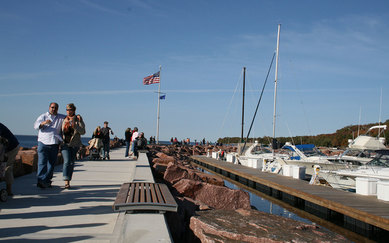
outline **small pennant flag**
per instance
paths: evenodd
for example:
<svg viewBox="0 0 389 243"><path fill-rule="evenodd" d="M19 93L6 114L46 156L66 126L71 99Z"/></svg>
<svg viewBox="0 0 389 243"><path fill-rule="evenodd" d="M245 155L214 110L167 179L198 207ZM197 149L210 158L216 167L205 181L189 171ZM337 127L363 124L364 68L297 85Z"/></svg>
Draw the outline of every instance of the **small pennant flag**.
<svg viewBox="0 0 389 243"><path fill-rule="evenodd" d="M161 100L165 100L166 96L167 95L161 95L160 98Z"/></svg>
<svg viewBox="0 0 389 243"><path fill-rule="evenodd" d="M148 76L143 79L143 83L144 85L148 85L156 83L160 83L160 72L157 72L152 75Z"/></svg>

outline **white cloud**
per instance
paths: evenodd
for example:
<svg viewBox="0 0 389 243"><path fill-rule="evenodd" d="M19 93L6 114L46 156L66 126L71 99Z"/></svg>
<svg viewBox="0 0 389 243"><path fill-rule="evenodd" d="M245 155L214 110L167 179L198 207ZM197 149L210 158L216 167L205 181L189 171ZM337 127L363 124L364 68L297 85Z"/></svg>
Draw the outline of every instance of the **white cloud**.
<svg viewBox="0 0 389 243"><path fill-rule="evenodd" d="M80 0L80 2L91 8L107 13L108 13L116 15L120 15L124 16L127 15L123 12L106 7L101 5L102 4L97 4L96 2L92 2L87 0Z"/></svg>

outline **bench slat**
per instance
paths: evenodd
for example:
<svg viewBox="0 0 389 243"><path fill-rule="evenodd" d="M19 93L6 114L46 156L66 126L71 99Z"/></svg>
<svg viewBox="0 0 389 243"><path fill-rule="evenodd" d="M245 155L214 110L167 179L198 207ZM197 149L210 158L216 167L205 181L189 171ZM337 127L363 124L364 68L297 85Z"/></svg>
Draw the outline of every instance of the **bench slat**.
<svg viewBox="0 0 389 243"><path fill-rule="evenodd" d="M127 197L130 184L123 184L119 191L114 204L119 203L120 203L127 200Z"/></svg>
<svg viewBox="0 0 389 243"><path fill-rule="evenodd" d="M155 187L155 189L157 196L158 203L164 203L164 199L163 198L158 184L156 184Z"/></svg>
<svg viewBox="0 0 389 243"><path fill-rule="evenodd" d="M128 196L127 200L124 202L126 203L134 201L135 187L136 185L134 184L126 183L124 184L128 184L130 187L129 186Z"/></svg>
<svg viewBox="0 0 389 243"><path fill-rule="evenodd" d="M163 197L164 195L165 203L168 204L172 204L172 205L176 204L176 202L174 198L170 192L167 186L165 185L160 187Z"/></svg>
<svg viewBox="0 0 389 243"><path fill-rule="evenodd" d="M134 198L132 202L137 203L139 202L139 193L140 195L139 191L140 187L139 183L136 183L135 186L135 193ZM131 203L131 201L127 202L130 203Z"/></svg>
<svg viewBox="0 0 389 243"><path fill-rule="evenodd" d="M156 203L158 203L157 198L155 191L155 186L154 184L150 184L150 190L152 195L152 199L151 202Z"/></svg>
<svg viewBox="0 0 389 243"><path fill-rule="evenodd" d="M152 202L152 200L150 190L150 183L145 183L147 184L146 187L146 191L145 189L146 193L146 202Z"/></svg>

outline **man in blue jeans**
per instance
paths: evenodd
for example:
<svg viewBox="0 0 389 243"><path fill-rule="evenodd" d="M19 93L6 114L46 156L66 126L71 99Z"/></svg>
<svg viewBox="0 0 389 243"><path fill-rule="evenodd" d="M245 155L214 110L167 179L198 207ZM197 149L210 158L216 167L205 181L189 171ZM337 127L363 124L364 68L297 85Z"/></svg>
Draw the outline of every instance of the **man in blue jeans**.
<svg viewBox="0 0 389 243"><path fill-rule="evenodd" d="M62 114L58 114L58 107L59 107L57 103L52 102L49 107L49 111L43 114L38 117L34 124L34 128L39 131L38 134L38 157L37 180L37 187L44 188L51 187L51 186L54 169L57 159L59 149L59 145L62 140L60 135L63 121L66 116Z"/></svg>

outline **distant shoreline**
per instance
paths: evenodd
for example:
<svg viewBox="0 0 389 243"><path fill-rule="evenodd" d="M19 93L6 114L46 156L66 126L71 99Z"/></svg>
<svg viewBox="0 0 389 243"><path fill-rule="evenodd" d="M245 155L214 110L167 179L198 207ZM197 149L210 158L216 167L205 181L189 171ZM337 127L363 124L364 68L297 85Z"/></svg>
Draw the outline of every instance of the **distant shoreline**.
<svg viewBox="0 0 389 243"><path fill-rule="evenodd" d="M37 140L38 135L15 135L19 142L19 146L22 147L27 148L31 148L38 145ZM84 145L88 145L88 141L92 138L88 137L81 137L82 142Z"/></svg>
<svg viewBox="0 0 389 243"><path fill-rule="evenodd" d="M29 148L33 148L31 147L37 146L37 135L16 135L14 136L18 139L20 147ZM91 140L91 137L81 137L81 138L83 145L88 145L89 140ZM160 141L160 144L168 145L171 142L167 141ZM112 138L111 139L112 141Z"/></svg>

